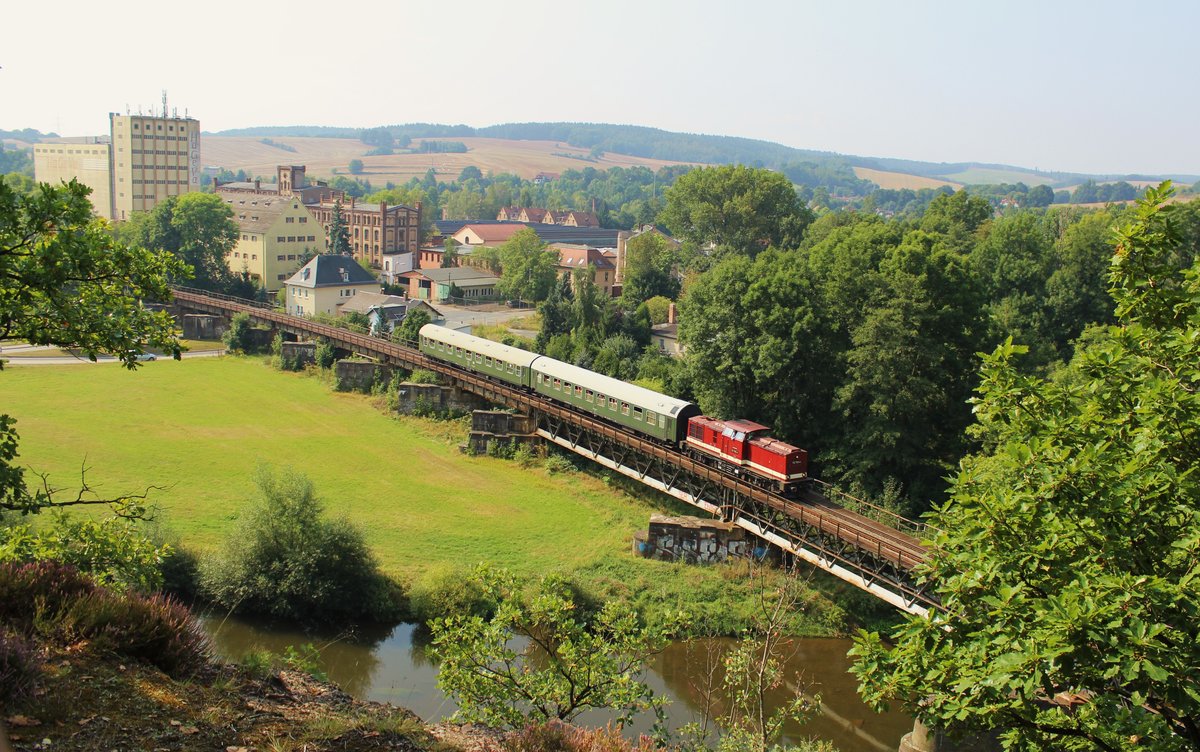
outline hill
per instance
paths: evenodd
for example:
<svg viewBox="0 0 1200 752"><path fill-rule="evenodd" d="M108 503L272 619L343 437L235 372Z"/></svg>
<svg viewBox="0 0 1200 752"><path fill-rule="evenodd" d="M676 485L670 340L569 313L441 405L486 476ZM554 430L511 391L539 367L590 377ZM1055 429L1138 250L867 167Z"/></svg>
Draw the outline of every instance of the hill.
<svg viewBox="0 0 1200 752"><path fill-rule="evenodd" d="M415 123L383 126L397 139L447 139L468 142L477 140L499 150L501 142L510 143L509 149L523 150L510 144L555 144L557 149L531 146L532 154L498 157L497 165L515 163L517 168L503 168L525 176L541 171L554 171L591 164L598 169L629 164L742 164L767 167L785 172L795 183L813 188L822 187L836 193L865 195L874 183L883 188L916 188L943 185L989 184L1022 182L1030 186L1045 184L1057 189L1091 179L1097 182L1122 180L1158 182L1165 177L1187 185L1196 182L1200 176L1185 174L1155 175L1091 175L1078 173L1038 171L1018 166L975 162L943 163L850 155L796 148L764 140L715 135L673 132L642 126L589 123L510 123L477 128L465 125ZM285 144L294 139L325 139L356 140L362 129L324 126L272 126L227 130L213 135L223 137L283 137ZM387 175L412 176L416 165L403 161L395 163L369 163L385 181ZM461 154L444 162L447 173L469 164L494 170L480 160L491 156L482 150L468 158ZM441 170L438 162L425 155L427 161L421 175L430 165ZM556 150L561 154L577 153L584 161L555 155ZM229 169L250 168L242 164L221 164ZM589 155L602 155L594 164L587 160ZM881 178L880 184L868 175Z"/></svg>
<svg viewBox="0 0 1200 752"><path fill-rule="evenodd" d="M509 140L497 138L465 137L451 139L466 145L467 152L398 153L390 155L366 156L371 147L355 138L275 135L268 138L204 134L202 141L202 153L205 164L265 177L273 177L278 163L307 164L309 175L327 178L335 174L348 175L350 159L360 159L364 164L363 172L357 176L381 188L386 182L403 183L414 177L421 178L432 168L440 181L454 181L465 166L474 165L485 173L512 173L531 180L538 172L558 172L589 167L599 170L621 167L644 166L656 171L661 167L682 164L675 161L639 157L609 152L593 157L587 151L556 141Z"/></svg>

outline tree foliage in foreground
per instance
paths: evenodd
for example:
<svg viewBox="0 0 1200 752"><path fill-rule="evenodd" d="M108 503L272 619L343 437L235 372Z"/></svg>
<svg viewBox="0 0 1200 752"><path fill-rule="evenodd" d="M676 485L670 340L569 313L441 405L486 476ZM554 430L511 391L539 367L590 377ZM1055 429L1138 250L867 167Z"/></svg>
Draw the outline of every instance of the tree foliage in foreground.
<svg viewBox="0 0 1200 752"><path fill-rule="evenodd" d="M985 452L963 461L949 500L931 520L938 529L924 573L934 584L943 605L927 618L912 618L895 632L891 649L876 635L861 634L854 649L863 697L876 706L895 699L930 725L953 730L1002 729L1007 748L1022 750L1200 750L1200 510L1200 265L1181 272L1174 263L1180 242L1173 230L1169 188L1149 192L1132 222L1119 229L1110 275L1118 325L1089 333L1069 367L1051 380L1020 375L1013 362L1022 349L1007 343L986 358L975 408Z"/></svg>
<svg viewBox="0 0 1200 752"><path fill-rule="evenodd" d="M530 722L569 721L591 707L615 710L622 724L641 711L660 709L664 699L655 697L642 678L646 660L664 647L670 635L668 627L651 628L641 625L635 612L611 602L588 614L565 581L548 577L529 592L523 592L509 573L482 569L478 573L480 589L494 606L493 616L455 615L433 621L433 650L440 663L438 682L459 704L458 718L502 727L521 728Z"/></svg>
<svg viewBox="0 0 1200 752"><path fill-rule="evenodd" d="M20 339L32 344L76 348L93 361L100 354L116 355L128 369L137 367L137 355L154 347L179 357L173 319L165 312L154 312L142 305L144 300L167 300L170 296L169 279L185 276L186 266L169 254L132 247L113 239L101 221L93 219L88 188L73 181L63 186L40 185L32 195L18 195L0 178L0 338ZM136 507L137 498L103 499L85 485L68 497L43 478L36 488L27 487L24 469L14 464L18 454L18 437L10 416L0 414L0 510L34 512L51 505L128 502Z"/></svg>

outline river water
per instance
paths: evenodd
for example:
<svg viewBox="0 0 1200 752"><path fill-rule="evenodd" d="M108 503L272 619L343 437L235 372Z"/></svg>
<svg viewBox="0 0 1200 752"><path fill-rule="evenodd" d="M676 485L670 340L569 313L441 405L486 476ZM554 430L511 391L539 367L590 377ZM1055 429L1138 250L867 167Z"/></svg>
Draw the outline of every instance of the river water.
<svg viewBox="0 0 1200 752"><path fill-rule="evenodd" d="M430 663L418 638L416 625L409 624L351 635L317 635L264 626L243 619L208 617L202 620L219 655L234 662L253 649L278 653L310 643L319 648L321 666L330 679L356 698L389 703L408 708L429 722L452 715L456 706L436 686L436 667ZM804 690L821 698L821 714L802 726L785 728L785 738L792 742L805 737L828 739L842 752L896 752L901 737L912 729L912 719L899 711L878 715L862 704L857 695L855 678L847 673L849 639L796 638L791 643L786 667L788 676L798 675ZM717 708L723 699L718 692L706 691L706 665L718 665L722 655L734 644L726 638L674 642L652 662L647 681L656 693L669 697L668 718L673 729L701 718L705 694L713 698L709 705ZM608 718L597 713L583 716L579 722L589 725L603 725ZM651 719L641 719L634 729L648 732ZM782 691L773 699L782 700Z"/></svg>

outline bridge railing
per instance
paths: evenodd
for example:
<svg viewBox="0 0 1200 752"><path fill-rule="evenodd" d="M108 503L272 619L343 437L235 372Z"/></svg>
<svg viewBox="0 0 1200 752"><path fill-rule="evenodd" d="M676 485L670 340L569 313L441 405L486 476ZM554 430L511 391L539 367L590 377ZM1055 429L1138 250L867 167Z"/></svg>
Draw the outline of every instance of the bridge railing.
<svg viewBox="0 0 1200 752"><path fill-rule="evenodd" d="M236 303L247 306L268 310L278 310L274 304L248 299L238 297L197 288L175 285L172 289Z"/></svg>
<svg viewBox="0 0 1200 752"><path fill-rule="evenodd" d="M810 477L810 482L815 489L819 487L821 496L838 506L918 538L923 538L927 536L932 527L923 521L907 518L889 509L877 505L849 494L826 482Z"/></svg>

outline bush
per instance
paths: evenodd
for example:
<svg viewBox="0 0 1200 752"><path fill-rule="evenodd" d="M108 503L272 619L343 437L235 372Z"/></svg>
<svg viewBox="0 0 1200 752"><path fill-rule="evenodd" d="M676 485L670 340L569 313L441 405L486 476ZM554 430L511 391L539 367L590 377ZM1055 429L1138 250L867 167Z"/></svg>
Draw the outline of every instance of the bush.
<svg viewBox="0 0 1200 752"><path fill-rule="evenodd" d="M479 580L471 570L445 566L428 570L411 586L408 596L410 615L420 623L429 624L435 619L444 618L454 615L475 615L483 617L490 616L495 606L488 597Z"/></svg>
<svg viewBox="0 0 1200 752"><path fill-rule="evenodd" d="M75 567L51 560L20 565L11 563L0 565L0 623L24 635L67 641L91 640L106 649L148 662L175 676L193 673L207 663L210 654L207 640L187 609L169 597L161 595L148 596L101 587Z"/></svg>
<svg viewBox="0 0 1200 752"><path fill-rule="evenodd" d="M263 498L252 505L236 530L219 553L204 563L201 569L202 593L223 607L239 613L250 613L306 623L335 623L358 620L384 620L396 616L396 600L392 585L380 574L360 532L344 519L322 519L323 508L308 477L289 471L278 477L263 469L256 480Z"/></svg>
<svg viewBox="0 0 1200 752"><path fill-rule="evenodd" d="M105 588L79 599L63 614L59 628L64 636L82 639L90 639L100 647L149 663L176 677L193 674L208 663L210 652L208 640L188 609L168 596L157 594L149 596L116 593Z"/></svg>
<svg viewBox="0 0 1200 752"><path fill-rule="evenodd" d="M162 576L162 590L184 602L193 602L199 594L199 559L194 551L182 547L177 544L167 548L167 553L163 556L160 568Z"/></svg>
<svg viewBox="0 0 1200 752"><path fill-rule="evenodd" d="M91 595L98 589L93 580L75 567L54 561L38 561L31 563L11 563L0 564L0 623L4 623L29 635L33 634L39 622L46 620L55 621L77 599Z"/></svg>
<svg viewBox="0 0 1200 752"><path fill-rule="evenodd" d="M254 328L248 313L241 312L234 315L231 319L230 327L221 338L230 352L238 352L249 354L257 352L258 348L254 345L250 331Z"/></svg>
<svg viewBox="0 0 1200 752"><path fill-rule="evenodd" d="M322 342L317 345L315 349L315 364L322 369L327 370L333 366L336 359L334 347L326 342Z"/></svg>
<svg viewBox="0 0 1200 752"><path fill-rule="evenodd" d="M74 518L63 515L56 517L54 524L34 529L27 525L12 525L0 528L0 562L53 561L71 565L90 575L100 584L134 588L149 592L162 587L160 565L167 548L155 543L136 522L120 517L110 517L100 520Z"/></svg>
<svg viewBox="0 0 1200 752"><path fill-rule="evenodd" d="M0 627L0 707L24 696L31 690L35 682L40 665L35 648L29 641L15 631Z"/></svg>

